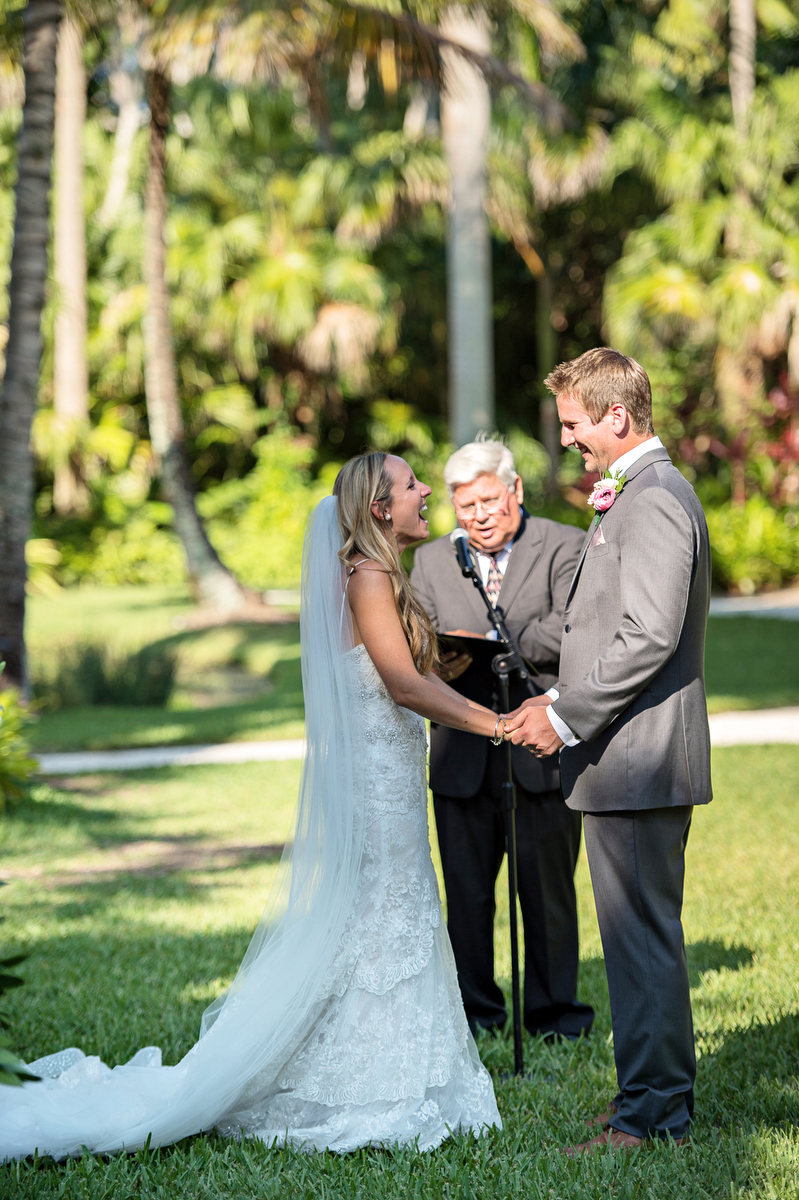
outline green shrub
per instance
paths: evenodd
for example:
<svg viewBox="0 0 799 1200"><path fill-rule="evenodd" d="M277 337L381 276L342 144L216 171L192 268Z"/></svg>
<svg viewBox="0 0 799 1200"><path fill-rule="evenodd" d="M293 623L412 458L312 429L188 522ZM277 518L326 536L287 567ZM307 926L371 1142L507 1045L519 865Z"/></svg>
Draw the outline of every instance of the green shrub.
<svg viewBox="0 0 799 1200"><path fill-rule="evenodd" d="M28 715L20 706L17 691L12 689L0 692L0 814L6 811L23 796L26 784L36 769L37 763L30 755L30 748L23 732Z"/></svg>
<svg viewBox="0 0 799 1200"><path fill-rule="evenodd" d="M277 429L256 443L257 464L243 479L221 484L198 497L198 507L207 524L209 535L222 560L242 583L256 589L293 587L299 584L305 526L310 512L323 497L330 494L338 466L330 463L316 481L309 472L315 455L312 445Z"/></svg>
<svg viewBox="0 0 799 1200"><path fill-rule="evenodd" d="M55 654L46 673L33 676L34 696L39 706L50 711L67 708L97 705L138 706L166 706L174 688L177 664L176 654L157 647L147 646L132 654L116 654L106 645L83 644L63 648Z"/></svg>
<svg viewBox="0 0 799 1200"><path fill-rule="evenodd" d="M760 496L754 496L741 506L729 502L707 509L706 513L713 555L714 580L725 589L733 588L744 594L751 594L764 587L777 587L794 579L799 573L799 537L797 533L795 513L778 511Z"/></svg>
<svg viewBox="0 0 799 1200"><path fill-rule="evenodd" d="M37 1080L38 1077L29 1073L25 1065L9 1048L10 1042L4 1034L0 1034L0 1085L21 1086L22 1080ZM11 973L11 969L19 965L27 956L23 954L0 959L0 1000L9 991L22 985L24 981L18 976ZM4 1013L0 1010L0 1029L7 1030L10 1025ZM4 921L6 917L0 917L0 921ZM0 887L5 885L0 880Z"/></svg>
<svg viewBox="0 0 799 1200"><path fill-rule="evenodd" d="M172 530L160 527L164 522L158 518L171 518L171 511L166 505L145 505L141 510L132 512L125 523L115 528L97 525L86 543L74 547L68 543L62 545L63 576L66 583L83 581L105 586L114 586L126 584L161 584L182 583L185 578L185 560L179 540Z"/></svg>

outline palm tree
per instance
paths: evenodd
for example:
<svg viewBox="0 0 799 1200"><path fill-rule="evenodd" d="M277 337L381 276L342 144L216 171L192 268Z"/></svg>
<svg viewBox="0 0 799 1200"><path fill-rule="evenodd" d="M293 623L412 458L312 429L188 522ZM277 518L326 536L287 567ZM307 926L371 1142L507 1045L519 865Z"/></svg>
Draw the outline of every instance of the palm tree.
<svg viewBox="0 0 799 1200"><path fill-rule="evenodd" d="M150 145L145 200L144 276L149 298L144 321L145 385L150 432L153 448L160 457L163 490L174 511L175 528L184 547L189 577L199 602L222 611L240 609L248 602L248 595L224 566L210 543L197 511L184 448L185 431L178 390L176 366L172 347L168 289L165 276L164 226L167 212L165 143L170 117L170 82L164 71L155 66L147 75L147 93L150 110Z"/></svg>
<svg viewBox="0 0 799 1200"><path fill-rule="evenodd" d="M13 246L9 292L9 332L0 416L0 657L6 661L5 676L11 684L27 689L24 635L25 597L25 544L29 537L33 491L33 463L29 448L31 424L37 400L41 351L41 316L44 305L48 255L49 193L52 163L58 30L63 14L60 0L29 0L24 15L24 63L25 95L21 133L18 142L18 171Z"/></svg>
<svg viewBox="0 0 799 1200"><path fill-rule="evenodd" d="M486 159L491 120L491 105L488 84L474 66L447 49L441 108L442 141L450 175L451 193L447 224L447 293L449 373L449 414L451 437L457 447L473 440L478 431L495 428L491 248L486 206L487 179ZM485 55L490 52L490 25L485 11L454 6L444 11L440 29L452 40Z"/></svg>
<svg viewBox="0 0 799 1200"><path fill-rule="evenodd" d="M114 224L127 191L134 140L140 125L142 95L141 74L138 64L138 49L145 27L144 19L131 2L121 7L117 14L118 36L118 57L109 74L109 91L118 111L113 153L106 189L102 204L95 217L99 227L110 229Z"/></svg>
<svg viewBox="0 0 799 1200"><path fill-rule="evenodd" d="M729 23L730 29L729 82L734 121L737 131L747 133L749 110L755 87L755 65L756 31L755 8L753 0L730 0Z"/></svg>
<svg viewBox="0 0 799 1200"><path fill-rule="evenodd" d="M64 516L85 505L86 490L71 452L77 437L88 422L87 301L86 290L87 263L83 194L83 129L86 112L86 81L83 63L83 36L79 22L69 14L62 21L58 38L55 126L54 267L57 298L54 337L53 399L57 425L53 501L57 512Z"/></svg>
<svg viewBox="0 0 799 1200"><path fill-rule="evenodd" d="M451 3L443 8L438 31L419 24L421 51L436 49L444 69L430 72L440 88L442 140L451 186L447 225L447 289L449 388L448 402L451 437L457 446L473 439L478 431L495 426L491 248L488 212L488 151L491 116L490 82L510 82L525 96L540 123L554 132L562 127L566 111L534 75L518 76L491 55L491 22L486 7ZM584 53L581 42L545 0L510 0L509 4L495 5L490 17L521 20L536 40L551 54L579 59ZM549 283L542 260L527 243L525 261L539 263L539 351L551 352L555 341L544 322L548 322L551 306ZM554 479L559 445L551 404L545 400L542 421ZM385 52L387 25L363 32L359 46L366 57L377 53L373 46L376 33L383 34L380 47ZM404 31L399 25L392 33L399 41Z"/></svg>
<svg viewBox="0 0 799 1200"><path fill-rule="evenodd" d="M491 115L487 81L515 86L543 122L553 127L562 123L566 110L538 80L523 79L490 53L490 26L486 12L480 7L444 6L439 29L417 18L414 4L399 12L366 5L338 2L325 9L311 5L275 5L268 11L245 0L229 5L218 36L212 36L216 13L188 0L172 0L173 25L162 24L155 43L173 55L177 35L194 46L191 70L205 70L215 53L219 73L238 81L292 69L304 76L318 121L325 113L317 64L335 47L338 63L347 71L355 61L361 76L369 63L374 66L386 92L394 96L403 78L421 77L441 88L443 137L452 188L447 240L450 387L449 406L453 440L459 443L470 440L479 429L494 426L494 382L490 237L485 207L487 138ZM547 47L580 47L579 41L545 0L512 0L512 8L530 21Z"/></svg>

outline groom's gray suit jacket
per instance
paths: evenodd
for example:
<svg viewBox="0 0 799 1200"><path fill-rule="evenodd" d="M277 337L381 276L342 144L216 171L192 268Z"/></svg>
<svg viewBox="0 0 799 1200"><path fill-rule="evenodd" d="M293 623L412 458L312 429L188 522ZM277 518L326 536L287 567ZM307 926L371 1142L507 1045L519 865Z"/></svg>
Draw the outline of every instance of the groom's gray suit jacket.
<svg viewBox="0 0 799 1200"><path fill-rule="evenodd" d="M695 492L662 449L655 449L632 464L622 492L587 535L566 602L558 684L560 696L552 708L583 741L561 752L561 785L568 806L586 812L645 809L708 803L711 798L709 733L704 682L704 643L710 591L710 551L705 517Z"/></svg>

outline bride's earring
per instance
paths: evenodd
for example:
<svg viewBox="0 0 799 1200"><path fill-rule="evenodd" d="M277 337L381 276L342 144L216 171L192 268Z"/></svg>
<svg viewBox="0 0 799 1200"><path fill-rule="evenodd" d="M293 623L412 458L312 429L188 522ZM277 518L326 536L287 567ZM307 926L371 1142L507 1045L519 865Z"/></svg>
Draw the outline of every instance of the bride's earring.
<svg viewBox="0 0 799 1200"><path fill-rule="evenodd" d="M384 515L384 519L389 522L392 520L390 513L386 512Z"/></svg>

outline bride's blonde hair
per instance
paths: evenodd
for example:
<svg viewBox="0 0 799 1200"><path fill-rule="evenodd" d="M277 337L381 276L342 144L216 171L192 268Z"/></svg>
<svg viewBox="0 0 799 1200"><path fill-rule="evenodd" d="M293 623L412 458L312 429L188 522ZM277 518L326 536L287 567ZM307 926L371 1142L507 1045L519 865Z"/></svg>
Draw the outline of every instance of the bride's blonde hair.
<svg viewBox="0 0 799 1200"><path fill-rule="evenodd" d="M338 519L344 543L338 557L346 567L355 555L363 555L384 567L391 581L398 616L419 674L426 675L438 665L436 635L429 617L419 601L402 566L397 546L382 516L377 519L370 508L375 502L383 508L390 500L393 482L386 466L387 454L375 451L355 457L343 466L337 476L333 490L338 502Z"/></svg>

